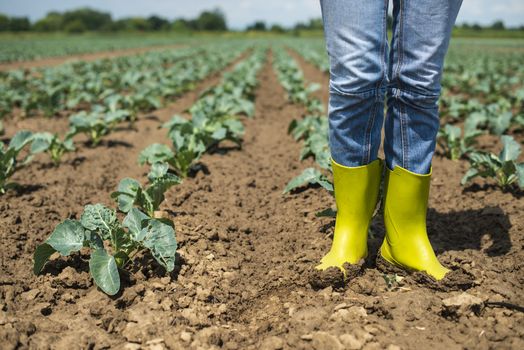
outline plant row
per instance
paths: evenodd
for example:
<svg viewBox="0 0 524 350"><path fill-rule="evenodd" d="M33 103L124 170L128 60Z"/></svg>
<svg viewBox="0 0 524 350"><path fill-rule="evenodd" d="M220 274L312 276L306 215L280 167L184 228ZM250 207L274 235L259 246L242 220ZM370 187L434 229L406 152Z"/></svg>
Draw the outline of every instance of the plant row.
<svg viewBox="0 0 524 350"><path fill-rule="evenodd" d="M332 173L328 140L328 124L324 112L324 108L320 100L311 94L318 88L318 84L306 85L302 70L294 59L281 46L274 50L273 66L290 102L304 106L306 113L299 119L295 119L289 124L288 131L296 141L302 141L303 145L300 156L300 161L312 156L318 168L308 167L299 175L290 180L283 191L287 193L307 184L316 184L333 193L333 185L329 177L325 173ZM328 214L333 212L329 209L320 213Z"/></svg>
<svg viewBox="0 0 524 350"><path fill-rule="evenodd" d="M109 295L117 294L121 287L119 271L134 261L134 256L147 250L159 264L169 273L175 268L177 246L174 222L159 215L159 208L165 197L165 192L173 186L181 184L182 180L178 175L185 176L198 159L193 156L199 154L224 140L232 140L240 145L243 129L242 124L238 118L241 114L252 116L254 111L253 102L254 90L257 85L256 75L265 58L265 50L257 50L251 57L241 62L229 73L225 73L220 84L204 92L201 97L191 108L192 120L188 121L177 116L164 125L173 141L173 149L167 148L168 157L163 153L154 153L161 145L155 144L148 147L140 154L139 163L149 162L151 166L148 176L148 184L144 186L137 180L130 178L125 178L121 180L116 191L111 196L116 201L117 209L112 209L100 204L86 205L79 220L66 220L58 225L48 239L36 249L34 256L34 273L39 274L50 257L57 252L64 257L82 250L90 252L89 267L90 273L96 285ZM116 210L126 215L121 221Z"/></svg>
<svg viewBox="0 0 524 350"><path fill-rule="evenodd" d="M126 121L133 121L137 117L129 109L120 109L120 97L128 100L129 96L115 95L109 102L108 106L94 104L90 107L90 111L81 111L70 116L69 120L70 128L66 134L62 136L55 133L44 132L32 133L28 131L18 132L8 146L2 142L0 146L0 193L4 193L9 188L16 187L16 183L8 183L9 178L18 170L30 161L35 154L44 152L50 155L51 159L55 165L59 165L62 157L65 153L72 152L76 149L73 140L76 135L85 134L93 147L100 142L102 137L109 134L120 124ZM217 65L211 64L202 60L194 60L192 72L199 73L185 79L185 89L190 89L197 80L204 78L221 67L232 58L218 55L219 59L213 60ZM17 160L25 145L30 145L22 162ZM227 123L233 129L240 127L233 120ZM144 99L151 99L155 97L147 95Z"/></svg>
<svg viewBox="0 0 524 350"><path fill-rule="evenodd" d="M222 69L227 65L245 49L244 44L223 44L206 48L182 48L174 50L154 51L132 56L125 56L109 59L68 63L53 67L25 70L16 70L0 73L0 117L19 111L24 115L41 114L51 116L61 112L85 110L89 111L91 105L102 106L105 111L125 110L134 115L138 112L159 108L166 98L176 96L193 88L196 82Z"/></svg>
<svg viewBox="0 0 524 350"><path fill-rule="evenodd" d="M259 48L249 58L237 64L231 72L225 73L220 84L203 92L201 96L188 110L191 116L190 120L177 115L162 126L168 130L168 137L173 142L171 146L158 143L152 144L142 151L139 157L139 164L153 164L159 162L167 163L176 174L185 178L195 166L205 152L212 149L222 141L229 140L240 146L244 128L239 118L241 114L250 117L254 114L254 91L257 85L257 74L265 59L265 49Z"/></svg>

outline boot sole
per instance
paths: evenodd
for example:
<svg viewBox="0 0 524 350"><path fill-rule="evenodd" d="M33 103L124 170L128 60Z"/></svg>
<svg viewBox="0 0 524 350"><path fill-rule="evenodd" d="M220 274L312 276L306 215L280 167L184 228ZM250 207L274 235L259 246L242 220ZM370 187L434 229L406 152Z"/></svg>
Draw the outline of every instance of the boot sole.
<svg viewBox="0 0 524 350"><path fill-rule="evenodd" d="M434 277L430 276L426 272L402 268L390 262L383 257L381 251L377 255L375 263L378 270L387 274L396 274L402 276L408 277L419 286L429 288L434 290L446 292L450 291L465 290L469 289L476 285L475 276L461 267L451 270L445 275L443 279L437 281Z"/></svg>

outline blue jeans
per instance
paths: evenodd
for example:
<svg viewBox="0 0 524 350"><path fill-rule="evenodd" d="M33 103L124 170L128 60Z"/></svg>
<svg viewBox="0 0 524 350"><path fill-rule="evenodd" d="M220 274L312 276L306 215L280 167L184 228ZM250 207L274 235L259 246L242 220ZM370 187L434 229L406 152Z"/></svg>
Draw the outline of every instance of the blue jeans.
<svg viewBox="0 0 524 350"><path fill-rule="evenodd" d="M340 164L351 167L367 164L378 158L382 127L384 123L384 150L387 165L391 170L397 165L416 173L425 174L429 172L436 142L436 136L439 128L438 103L441 88L440 83L444 59L448 48L451 31L463 0L393 0L393 32L391 46L389 50L386 26L389 0L320 0L324 25L325 36L330 62L329 136L332 159ZM387 114L384 122L384 102L387 96Z"/></svg>

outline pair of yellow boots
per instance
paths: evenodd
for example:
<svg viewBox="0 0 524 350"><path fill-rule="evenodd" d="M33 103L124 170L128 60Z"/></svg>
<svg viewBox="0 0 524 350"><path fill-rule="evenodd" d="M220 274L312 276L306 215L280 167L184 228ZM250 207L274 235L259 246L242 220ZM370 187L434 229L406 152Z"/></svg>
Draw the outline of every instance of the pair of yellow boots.
<svg viewBox="0 0 524 350"><path fill-rule="evenodd" d="M426 226L426 216L431 174L423 175L416 174L398 166L392 170L386 169L384 188L384 218L386 234L379 253L387 262L404 269L414 271L424 271L437 280L442 279L449 270L442 266L435 255L427 235ZM382 160L378 159L367 165L356 167L346 167L332 162L337 213L333 243L329 252L316 268L322 270L332 267L342 268L344 263L356 264L367 256L367 238L369 226L377 203L383 166Z"/></svg>

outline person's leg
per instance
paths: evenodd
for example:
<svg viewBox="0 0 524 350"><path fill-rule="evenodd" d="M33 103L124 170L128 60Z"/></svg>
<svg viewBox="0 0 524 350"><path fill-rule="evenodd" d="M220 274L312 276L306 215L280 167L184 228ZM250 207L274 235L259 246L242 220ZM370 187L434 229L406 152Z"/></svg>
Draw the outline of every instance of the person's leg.
<svg viewBox="0 0 524 350"><path fill-rule="evenodd" d="M425 174L429 172L436 143L436 138L439 126L438 103L441 88L440 83L444 59L448 48L451 31L463 0L393 0L393 35L389 60L387 97L388 109L385 125L385 134L384 149L388 168L393 170L396 165L419 174Z"/></svg>
<svg viewBox="0 0 524 350"><path fill-rule="evenodd" d="M339 164L351 167L368 164L377 158L383 121L384 99L387 74L387 35L386 26L388 1L334 0L320 0L321 4L325 38L330 62L329 131L330 149L333 160Z"/></svg>
<svg viewBox="0 0 524 350"><path fill-rule="evenodd" d="M461 0L394 0L394 21L392 47L390 58L388 93L388 110L385 125L385 144L386 166L384 212L386 236L381 247L381 255L386 261L406 269L424 271L438 280L443 278L448 271L437 259L429 241L426 228L426 216L431 174L431 162L434 152L439 122L437 102L440 92L440 81L444 59L448 47L450 34L461 4Z"/></svg>
<svg viewBox="0 0 524 350"><path fill-rule="evenodd" d="M324 28L330 62L329 137L331 151L337 215L332 246L317 268L322 270L331 267L343 268L344 263L356 263L367 255L367 232L377 200L382 170L382 163L377 157L383 120L384 96L385 91L387 39L386 30L387 0L379 1L344 0L321 0Z"/></svg>

